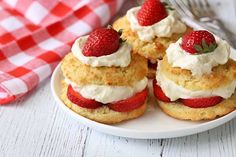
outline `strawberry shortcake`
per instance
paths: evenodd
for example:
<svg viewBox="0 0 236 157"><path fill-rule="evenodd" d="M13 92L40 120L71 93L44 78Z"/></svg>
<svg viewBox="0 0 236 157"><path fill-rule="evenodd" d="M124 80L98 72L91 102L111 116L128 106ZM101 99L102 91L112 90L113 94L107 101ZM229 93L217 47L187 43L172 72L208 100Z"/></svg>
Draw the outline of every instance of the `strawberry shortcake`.
<svg viewBox="0 0 236 157"><path fill-rule="evenodd" d="M95 121L109 124L116 123L141 116L146 111L147 86L148 80L146 77L148 69L146 59L132 52L132 48L127 42L120 40L120 33L111 28L99 28L94 31L88 36L82 36L75 41L72 47L72 52L65 56L61 65L61 69L65 78L62 83L63 87L61 98L67 106L80 115Z"/></svg>
<svg viewBox="0 0 236 157"><path fill-rule="evenodd" d="M145 0L142 6L132 8L128 10L126 16L123 17L114 22L113 27L117 30L123 29L122 38L132 45L135 52L148 59L149 71L148 75L151 79L155 77L156 63L157 59L162 59L165 54L166 49L170 43L176 42L181 36L192 29L188 27L182 22L180 20L177 15L176 11L165 3L160 2L160 0Z"/></svg>
<svg viewBox="0 0 236 157"><path fill-rule="evenodd" d="M204 30L200 30L198 31L193 31L180 38L176 43L172 43L166 51L166 55L158 65L156 74L156 78L153 82L154 95L156 96L160 108L166 113L174 118L188 120L200 120L215 119L216 117L223 116L236 109L236 95L235 91L236 85L236 61L230 59L230 47L227 42L219 38Z"/></svg>

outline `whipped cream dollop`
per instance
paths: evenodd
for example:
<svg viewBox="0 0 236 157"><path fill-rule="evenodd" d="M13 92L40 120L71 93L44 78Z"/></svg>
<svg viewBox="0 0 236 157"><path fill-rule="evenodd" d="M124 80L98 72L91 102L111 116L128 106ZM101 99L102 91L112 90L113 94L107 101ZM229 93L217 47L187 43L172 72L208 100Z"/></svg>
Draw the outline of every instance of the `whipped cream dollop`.
<svg viewBox="0 0 236 157"><path fill-rule="evenodd" d="M166 51L168 61L171 65L172 63L172 67L181 67L179 68L190 70L192 73L192 75L198 75L200 76L204 74L208 74L211 73L213 67L227 63L228 60L230 55L230 48L229 44L225 41L219 38L216 38L217 45L218 45L216 49L212 52L203 54L195 54L197 55L190 54L181 48L180 44L182 43L182 38L181 38L175 43L170 44L170 45Z"/></svg>
<svg viewBox="0 0 236 157"><path fill-rule="evenodd" d="M126 99L145 89L148 83L148 80L145 76L145 78L135 83L131 86L117 86L99 85L95 85L95 84L80 86L77 85L73 82L66 78L65 77L65 82L69 85L71 85L75 91L79 92L82 96L88 99L92 99L102 103L105 104L109 103Z"/></svg>
<svg viewBox="0 0 236 157"><path fill-rule="evenodd" d="M128 11L126 15L128 20L130 23L132 31L137 32L138 36L139 36L140 40L145 41L150 41L157 36L158 37L171 37L173 33L181 33L185 32L187 28L186 28L185 24L182 23L174 10L168 10L168 16L160 21L150 26L141 26L138 22L137 18L137 14L139 10L142 7L136 7L129 10Z"/></svg>
<svg viewBox="0 0 236 157"><path fill-rule="evenodd" d="M83 63L87 65L89 65L93 67L98 67L105 66L109 67L113 66L120 67L126 67L130 64L131 60L131 50L132 50L131 46L127 43L126 42L122 43L117 51L109 55L102 56L96 57L90 56L88 57L83 55L82 51L83 47L86 42L88 38L88 36L83 36L79 38L74 42L74 43L71 50L75 57Z"/></svg>
<svg viewBox="0 0 236 157"><path fill-rule="evenodd" d="M216 96L220 96L226 99L230 97L231 97L235 90L236 86L236 80L233 81L227 85L215 89L209 90L190 90L183 87L177 84L173 81L167 78L160 70L161 63L158 64L158 65L156 77L157 83L161 88L165 94L165 95L171 99L171 101L174 101L180 98L186 99L189 98L198 98Z"/></svg>

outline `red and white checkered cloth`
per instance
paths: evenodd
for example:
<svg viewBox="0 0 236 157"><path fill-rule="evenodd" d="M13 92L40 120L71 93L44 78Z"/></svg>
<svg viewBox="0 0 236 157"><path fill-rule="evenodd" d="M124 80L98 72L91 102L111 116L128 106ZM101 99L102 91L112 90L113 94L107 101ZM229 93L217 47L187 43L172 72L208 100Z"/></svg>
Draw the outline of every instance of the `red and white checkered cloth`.
<svg viewBox="0 0 236 157"><path fill-rule="evenodd" d="M88 33L95 28L106 24L120 8L124 0L50 0L2 0L0 3L0 104L6 104L20 97L28 92L50 75L55 67L65 54L69 52L72 43L77 37Z"/></svg>

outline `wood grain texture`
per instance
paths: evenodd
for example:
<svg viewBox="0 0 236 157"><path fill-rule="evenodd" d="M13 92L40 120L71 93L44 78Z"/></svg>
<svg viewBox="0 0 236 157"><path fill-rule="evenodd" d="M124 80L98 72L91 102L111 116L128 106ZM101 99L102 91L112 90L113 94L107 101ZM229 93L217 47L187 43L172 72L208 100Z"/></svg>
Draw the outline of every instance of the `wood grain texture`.
<svg viewBox="0 0 236 157"><path fill-rule="evenodd" d="M0 157L10 157L47 156L72 156L76 154L81 157L84 152L85 143L87 138L87 134L90 132L88 128L80 124L74 120L69 116L59 109L50 93L49 79L47 84L42 84L42 87L31 93L26 97L15 103L0 108L0 128L1 132L0 137Z"/></svg>
<svg viewBox="0 0 236 157"><path fill-rule="evenodd" d="M117 157L121 156L148 157L218 157L236 157L236 119L233 120L215 129L199 134L180 138L156 140L139 140L117 137L97 132L92 130L76 121L59 108L52 96L50 91L49 78L38 88L22 99L12 104L0 107L0 157L86 157ZM227 0L223 1L217 0L209 0L216 2L214 5L217 10L221 11L219 15L231 28L233 30L236 23L236 18L229 18L229 12L235 13L232 17L236 17L236 3L234 0ZM226 7L222 7L223 3L227 3Z"/></svg>

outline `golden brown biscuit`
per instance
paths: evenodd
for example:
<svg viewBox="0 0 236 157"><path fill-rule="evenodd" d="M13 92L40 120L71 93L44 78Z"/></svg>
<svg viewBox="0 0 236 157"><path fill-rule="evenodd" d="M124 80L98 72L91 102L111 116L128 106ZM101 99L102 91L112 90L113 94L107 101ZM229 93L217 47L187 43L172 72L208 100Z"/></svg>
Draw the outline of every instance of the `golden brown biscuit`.
<svg viewBox="0 0 236 157"><path fill-rule="evenodd" d="M227 63L223 65L219 65L213 68L212 73L208 74L205 74L201 76L192 76L192 74L190 70L183 69L179 68L175 68L171 66L172 65L168 63L168 60L166 56L165 56L161 62L160 70L162 74L163 74L169 79L173 81L177 84L187 89L192 90L208 90L218 88L227 85L236 79L236 61L234 61L230 59Z"/></svg>
<svg viewBox="0 0 236 157"><path fill-rule="evenodd" d="M235 110L236 108L236 93L235 93L228 99L224 100L220 103L214 106L206 108L191 108L187 106L186 106L179 102L169 103L158 101L158 103L160 107L164 112L172 117L183 120L190 120L194 121L205 120L211 120L225 115Z"/></svg>
<svg viewBox="0 0 236 157"><path fill-rule="evenodd" d="M114 22L113 27L117 31L121 29L123 30L122 36L121 37L127 41L127 42L133 46L134 52L136 52L140 54L140 55L153 61L156 62L157 59L161 59L164 57L166 49L168 48L169 44L170 44L177 41L181 36L186 33L192 31L192 28L188 27L185 33L177 34L173 34L170 38L162 37L157 37L151 42L145 42L140 40L137 34L138 33L133 32L130 27L130 24L126 16L123 17Z"/></svg>
<svg viewBox="0 0 236 157"><path fill-rule="evenodd" d="M117 112L113 110L110 109L106 106L105 105L97 109L88 109L80 107L72 103L67 97L67 88L68 86L64 83L63 82L63 87L61 95L61 98L65 105L78 114L87 118L101 123L112 124L127 120L136 118L140 116L146 111L146 107L147 107L146 103L144 104L140 107L130 112Z"/></svg>
<svg viewBox="0 0 236 157"><path fill-rule="evenodd" d="M120 68L122 67L92 67L88 65L81 63L72 53L68 53L70 54L66 55L62 62L61 68L64 76L72 81L78 85L83 85L94 84L101 85L122 86L130 86L135 82L142 80L147 74L148 69L147 66L147 60L144 58L136 54L132 54L132 58L131 62L128 67Z"/></svg>

